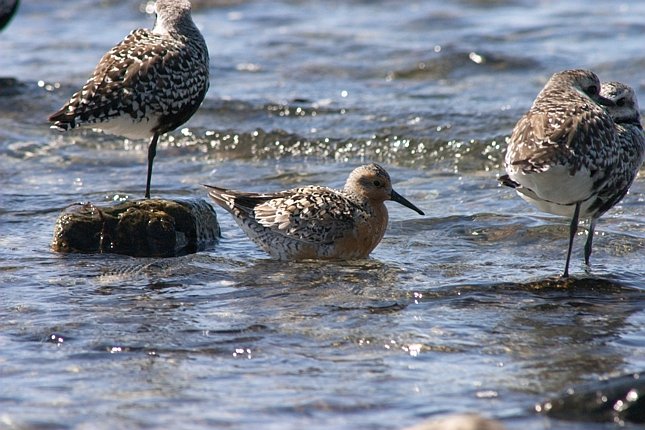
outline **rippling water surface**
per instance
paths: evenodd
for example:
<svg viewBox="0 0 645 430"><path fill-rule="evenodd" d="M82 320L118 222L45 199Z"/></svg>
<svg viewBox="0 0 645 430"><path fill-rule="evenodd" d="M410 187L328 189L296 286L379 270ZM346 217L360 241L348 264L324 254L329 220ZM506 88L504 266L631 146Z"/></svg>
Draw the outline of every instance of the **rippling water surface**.
<svg viewBox="0 0 645 430"><path fill-rule="evenodd" d="M22 1L18 15L0 37L0 428L129 428L398 429L440 414L473 411L502 420L509 429L612 428L612 424L553 421L534 412L535 404L575 384L645 369L645 252L645 181L640 177L625 200L599 221L591 271L581 266L584 232L576 238L572 282L555 281L564 266L567 220L539 213L496 183L509 132L553 71L590 67L604 80L626 81L645 101L644 3L589 1L291 1L195 1L194 15L211 51L211 88L201 109L185 127L163 137L155 164L152 195L166 198L205 197L204 182L245 190L276 190L312 182L341 187L348 173L359 164L374 160L388 167L397 190L427 212L425 218L397 205L390 205L391 224L382 243L368 260L340 263L280 263L271 260L245 237L228 215L220 212L223 241L207 251L179 258L139 259L122 256L58 255L49 250L54 222L61 209L77 201L103 202L144 196L146 143L85 131L62 135L48 129L45 119L81 86L102 54L135 27L153 25L137 1Z"/></svg>

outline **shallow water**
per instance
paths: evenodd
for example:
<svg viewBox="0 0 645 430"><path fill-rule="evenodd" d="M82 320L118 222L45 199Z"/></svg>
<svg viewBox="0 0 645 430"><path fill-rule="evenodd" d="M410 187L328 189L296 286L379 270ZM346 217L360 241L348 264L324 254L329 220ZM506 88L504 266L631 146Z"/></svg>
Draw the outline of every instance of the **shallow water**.
<svg viewBox="0 0 645 430"><path fill-rule="evenodd" d="M567 221L537 212L496 182L509 132L552 72L573 67L591 68L604 80L619 80L633 85L642 101L645 94L643 39L645 4L592 1L461 1L445 5L414 1L200 1L193 15L210 47L212 82L205 103L189 124L162 139L155 165L152 196L169 198L206 196L203 182L245 190L277 190L311 182L340 187L353 167L372 160L385 164L398 191L427 212L425 217L390 203L391 226L370 260L341 263L283 263L272 261L249 241L226 213L219 212L223 233L222 243L202 253L170 259L138 259L122 256L56 255L49 249L55 218L64 207L78 201L105 202L144 195L146 144L86 131L62 135L48 129L45 119L80 87L101 55L134 27L153 24L138 1L24 1L14 21L0 36L0 144L0 428L284 428L397 429L440 414L473 411L502 420L509 429L602 429L615 425L551 420L534 412L534 405L574 384L645 369L645 268L645 182L640 177L625 200L598 223L590 271L582 266L583 231L576 239L572 282L555 282L564 265Z"/></svg>

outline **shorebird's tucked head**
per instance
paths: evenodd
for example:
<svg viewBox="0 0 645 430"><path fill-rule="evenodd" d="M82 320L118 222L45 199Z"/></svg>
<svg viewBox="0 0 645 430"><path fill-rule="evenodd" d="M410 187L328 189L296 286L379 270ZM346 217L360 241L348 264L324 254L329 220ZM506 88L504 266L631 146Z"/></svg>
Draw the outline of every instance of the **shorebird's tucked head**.
<svg viewBox="0 0 645 430"><path fill-rule="evenodd" d="M156 17L153 32L159 34L166 34L171 33L183 28L194 28L191 15L191 3L187 0L156 0L154 9Z"/></svg>
<svg viewBox="0 0 645 430"><path fill-rule="evenodd" d="M580 94L591 99L596 103L605 106L611 106L614 102L600 95L600 90L601 86L600 81L597 75L589 70L579 69L567 70L556 73L550 78L545 87L545 90L560 89L566 90L568 88L575 90Z"/></svg>
<svg viewBox="0 0 645 430"><path fill-rule="evenodd" d="M346 182L344 189L348 194L353 194L363 199L377 204L381 204L387 200L395 201L413 210L422 215L425 215L422 211L402 196L393 190L390 177L386 170L378 164L372 163L372 164L361 166L355 169L350 175Z"/></svg>
<svg viewBox="0 0 645 430"><path fill-rule="evenodd" d="M615 122L620 124L625 123L629 123L637 125L641 123L639 106L637 100L634 90L629 86L622 83L613 81L615 82L602 82L601 87L600 95L612 101L614 105L605 108Z"/></svg>

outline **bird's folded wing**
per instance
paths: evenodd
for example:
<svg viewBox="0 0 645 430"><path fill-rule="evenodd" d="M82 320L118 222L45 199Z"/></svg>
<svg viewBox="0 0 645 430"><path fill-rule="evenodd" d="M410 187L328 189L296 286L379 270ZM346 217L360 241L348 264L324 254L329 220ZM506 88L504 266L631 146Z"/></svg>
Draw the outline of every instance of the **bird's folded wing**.
<svg viewBox="0 0 645 430"><path fill-rule="evenodd" d="M355 229L357 221L356 217L361 216L362 210L348 199L334 191L324 187L309 187L277 194L257 205L253 209L255 218L259 224L287 237L313 243L330 243Z"/></svg>

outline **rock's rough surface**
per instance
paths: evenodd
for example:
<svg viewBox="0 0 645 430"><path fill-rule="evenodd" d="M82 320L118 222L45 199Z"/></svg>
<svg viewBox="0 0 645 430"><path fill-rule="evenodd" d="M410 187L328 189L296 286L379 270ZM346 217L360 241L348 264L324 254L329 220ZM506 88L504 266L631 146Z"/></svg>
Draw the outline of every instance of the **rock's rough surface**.
<svg viewBox="0 0 645 430"><path fill-rule="evenodd" d="M57 252L102 253L113 253L144 257L163 257L181 255L196 252L216 242L220 236L220 230L216 215L209 203L198 199L180 201L148 199L124 202L113 206L97 206L91 203L78 203L67 207L58 218L55 225L52 249Z"/></svg>
<svg viewBox="0 0 645 430"><path fill-rule="evenodd" d="M612 422L622 425L626 422L637 423L645 423L645 372L631 374L588 383L570 388L561 396L536 405L536 411L545 413L549 416L560 419L593 422Z"/></svg>

